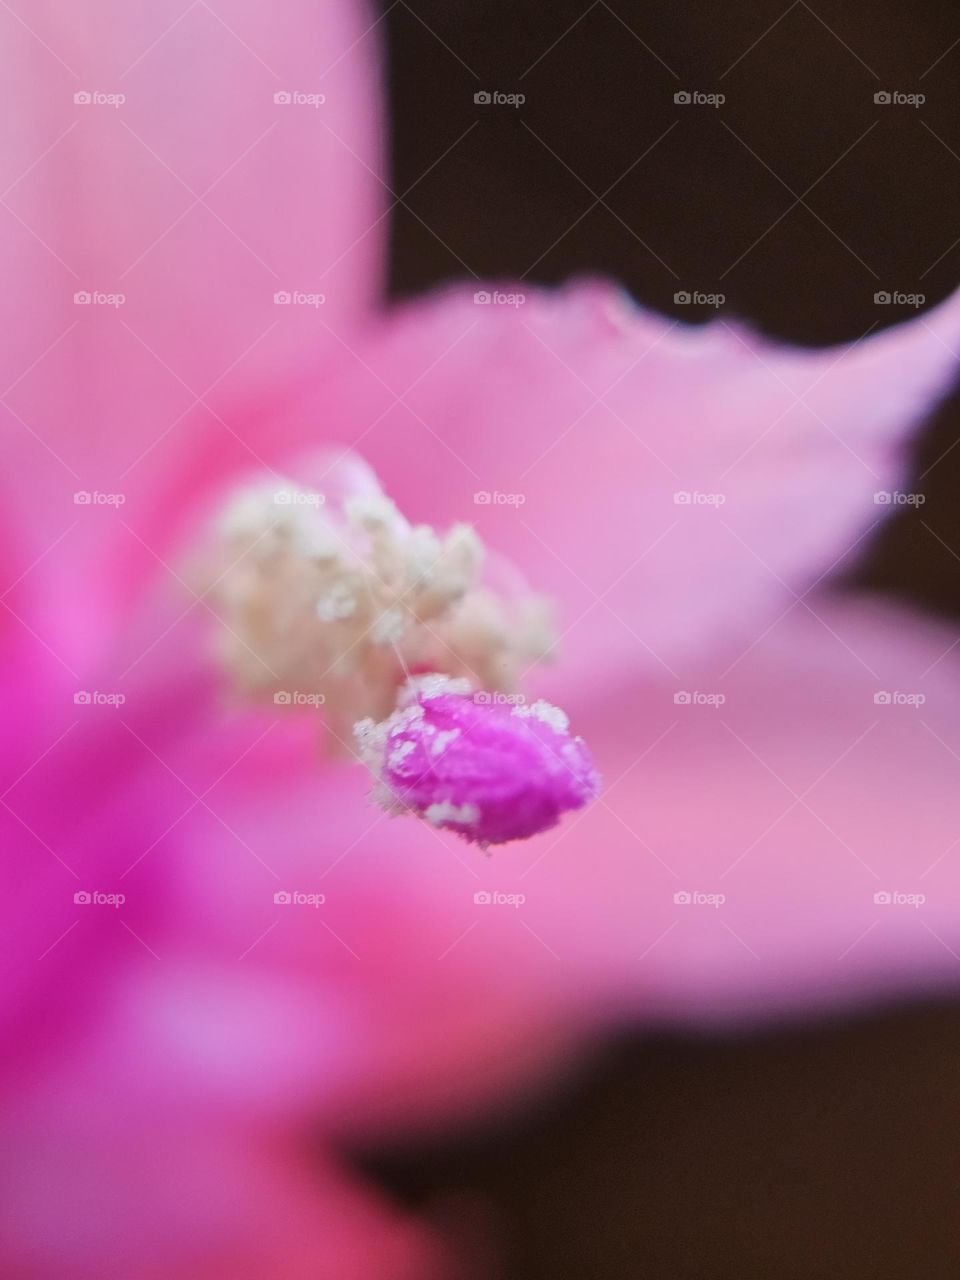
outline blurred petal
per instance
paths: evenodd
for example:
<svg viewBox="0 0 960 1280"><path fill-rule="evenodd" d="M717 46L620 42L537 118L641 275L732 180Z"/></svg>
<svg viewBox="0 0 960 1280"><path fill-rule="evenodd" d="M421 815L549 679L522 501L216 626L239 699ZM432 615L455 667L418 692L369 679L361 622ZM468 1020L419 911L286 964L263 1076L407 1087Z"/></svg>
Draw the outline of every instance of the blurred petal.
<svg viewBox="0 0 960 1280"><path fill-rule="evenodd" d="M333 1130L429 1121L520 1085L597 1020L748 1017L955 986L960 982L960 836L956 798L960 769L960 709L954 633L881 606L842 604L820 595L721 661L685 667L687 702L668 686L636 681L585 697L579 718L608 784L599 801L558 830L480 859L449 834L362 811L363 775L342 765L309 777L298 768L295 743L272 734L248 753L210 800L225 822L206 832L202 867L190 820L163 853L183 869L176 932L162 928L151 943L186 966L175 984L170 968L138 997L144 1019L129 1034L163 1064L221 1106L245 1097L268 1109L311 1105ZM206 1027L201 1072L189 1054ZM305 898L276 905L277 888Z"/></svg>
<svg viewBox="0 0 960 1280"><path fill-rule="evenodd" d="M520 929L491 938L492 951L461 947L463 936L478 919L474 894L488 886L486 862L451 835L389 817L368 804L369 776L359 761L321 759L316 719L195 705L191 711L193 734L181 738L151 736L148 726L135 726L168 772L184 784L179 812L129 860L122 884L128 899L121 914L138 932L145 954L131 956L112 986L119 1005L91 1026L84 1061L92 1082L110 1061L135 1061L134 1102L152 1098L206 1114L317 1116L317 1125L334 1130L400 1120L434 1121L465 1099L492 1095L504 1080L524 1079L569 1032L570 1002L581 975L569 972L563 991L555 987L555 958ZM505 984L504 975L515 964L522 980Z"/></svg>
<svg viewBox="0 0 960 1280"><path fill-rule="evenodd" d="M349 328L377 297L384 229L376 75L379 32L371 12L346 0L293 0L281 14L255 0L234 4L161 0L146 6L103 0L79 8L62 0L44 0L19 15L9 5L0 14L4 53L3 205L0 209L0 261L3 265L0 428L10 469L26 479L2 488L15 543L2 554L8 584L24 575L10 604L49 645L55 641L42 616L41 589L54 587L67 661L91 649L117 602L125 600L169 544L172 493L181 507L225 470L259 465L262 456L228 407ZM324 296L323 304L275 304L274 294ZM119 527L118 512L146 543ZM87 505L75 505L75 493L93 495Z"/></svg>
<svg viewBox="0 0 960 1280"><path fill-rule="evenodd" d="M171 744L191 732L191 715L199 722L215 693L194 653L165 663L159 684L146 679L124 690L115 667L109 679L83 688L22 684L12 678L4 683L5 745L0 773L0 840L4 850L7 891L0 899L0 926L4 939L4 962L0 969L0 1022L5 1080L32 1069L44 1054L95 1021L125 963L137 958L144 930L164 916L168 894L163 863L155 859L138 877L139 897L130 898L122 915L113 906L102 910L90 900L93 893L125 895L124 874L178 822L194 798L181 780L163 768L158 750L171 755Z"/></svg>
<svg viewBox="0 0 960 1280"><path fill-rule="evenodd" d="M133 1126L77 1097L74 1114L51 1110L41 1117L26 1112L4 1132L3 1209L0 1215L0 1263L10 1280L51 1280L67 1275L78 1280L166 1280L174 1274L204 1280L304 1280L321 1275L332 1280L440 1280L451 1275L426 1232L308 1148L306 1140L267 1141L238 1131L228 1135L198 1122L183 1130L176 1118L140 1115Z"/></svg>
<svg viewBox="0 0 960 1280"><path fill-rule="evenodd" d="M632 1006L646 1016L743 1016L957 986L960 981L960 693L954 629L922 622L893 607L815 596L739 649L684 669L683 699L671 688L635 685L594 704L594 725L584 727L607 751L598 753L609 785L600 803L541 849L527 880L531 900L576 901L576 934L595 960L604 949L633 989Z"/></svg>
<svg viewBox="0 0 960 1280"><path fill-rule="evenodd" d="M840 564L885 512L873 496L901 483L904 443L955 370L960 301L844 348L814 352L781 349L719 321L704 329L685 328L633 308L610 286L585 283L557 293L528 293L524 303L478 302L462 289L401 309L347 360L347 373L318 376L289 413L301 421L335 423L344 442L365 454L403 509L439 525L473 510L484 542L508 551L536 587L565 601L561 653L574 677L643 668L672 674L681 658L726 634L751 634L758 618L772 618L789 595ZM566 686L549 690L563 706Z"/></svg>

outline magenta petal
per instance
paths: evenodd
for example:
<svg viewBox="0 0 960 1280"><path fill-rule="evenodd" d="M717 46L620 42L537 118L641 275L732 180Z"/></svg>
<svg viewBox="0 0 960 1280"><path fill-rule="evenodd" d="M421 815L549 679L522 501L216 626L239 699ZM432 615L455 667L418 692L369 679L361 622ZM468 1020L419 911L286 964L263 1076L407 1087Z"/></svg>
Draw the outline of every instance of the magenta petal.
<svg viewBox="0 0 960 1280"><path fill-rule="evenodd" d="M386 790L380 797L386 808L413 812L437 827L453 830L467 839L484 845L526 838L555 827L563 813L581 808L599 793L600 781L584 742L569 735L566 715L543 701L531 705L487 693L468 693L451 682L430 676L413 687L392 717L378 725L368 720L357 727L362 749Z"/></svg>

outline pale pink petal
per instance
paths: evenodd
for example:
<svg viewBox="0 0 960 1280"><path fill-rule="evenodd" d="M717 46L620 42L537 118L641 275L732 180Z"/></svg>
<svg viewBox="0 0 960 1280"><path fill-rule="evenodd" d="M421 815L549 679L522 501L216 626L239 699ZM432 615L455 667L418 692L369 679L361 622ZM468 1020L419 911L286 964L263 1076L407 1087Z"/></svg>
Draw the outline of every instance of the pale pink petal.
<svg viewBox="0 0 960 1280"><path fill-rule="evenodd" d="M360 451L374 464L387 489L413 517L441 524L472 512L486 543L509 554L537 587L561 600L562 655L569 671L647 669L659 675L720 635L746 634L815 577L846 565L868 531L892 507L875 504L874 493L906 487L904 460L908 436L955 371L960 302L950 301L939 310L846 347L813 352L779 348L720 321L697 330L639 311L610 286L586 283L555 293L527 290L524 303L476 302L473 290L458 290L402 308L338 370L320 370L288 414Z"/></svg>
<svg viewBox="0 0 960 1280"><path fill-rule="evenodd" d="M620 974L619 1008L644 1019L742 1017L954 987L960 982L960 725L956 633L892 607L838 600L818 593L746 644L684 667L681 686L633 682L583 704L579 721L607 781L601 800L555 835L525 845L514 860L497 863L504 889L523 887L529 898L529 922L572 968Z"/></svg>
<svg viewBox="0 0 960 1280"><path fill-rule="evenodd" d="M4 487L4 589L23 575L10 606L69 662L93 652L117 605L126 602L171 543L173 510L225 472L261 464L258 441L246 439L232 406L347 330L377 297L384 239L378 76L379 29L374 12L344 0L295 0L279 14L260 3L98 0L81 8L61 0L0 10L4 73L0 255L5 286L0 297L0 427L8 470L22 478ZM75 493L119 495L124 507L74 504ZM324 295L323 305L275 304L275 292ZM322 105L273 101L277 94L325 95ZM46 616L51 590L57 594L59 644Z"/></svg>
<svg viewBox="0 0 960 1280"><path fill-rule="evenodd" d="M960 982L960 716L955 629L922 621L888 605L839 601L817 594L791 611L753 645L683 671L690 702L677 703L674 692L637 689L600 713L619 760L606 768L610 786L603 803L544 860L579 885L585 883L574 866L581 840L604 851L583 907L591 919L630 933L631 971L643 1006L668 1015L739 1016L957 987ZM624 910L598 887L605 877L635 884ZM674 900L674 894L695 891L727 897L720 907ZM727 701L713 706L708 695L720 693Z"/></svg>

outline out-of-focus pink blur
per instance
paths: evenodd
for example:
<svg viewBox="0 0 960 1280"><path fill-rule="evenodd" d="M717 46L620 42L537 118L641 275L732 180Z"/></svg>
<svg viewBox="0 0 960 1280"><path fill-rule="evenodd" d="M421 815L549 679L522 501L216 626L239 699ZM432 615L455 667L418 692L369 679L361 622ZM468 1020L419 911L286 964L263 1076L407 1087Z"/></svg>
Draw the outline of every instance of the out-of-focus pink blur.
<svg viewBox="0 0 960 1280"><path fill-rule="evenodd" d="M46 1L1 15L4 97L0 393L5 461L0 519L4 895L0 896L3 1059L1 1261L11 1277L429 1277L457 1273L442 1242L361 1183L335 1153L341 1141L440 1126L534 1086L604 1030L629 1020L742 1018L954 981L959 941L954 803L960 747L954 634L947 629L837 594L828 582L851 563L901 488L904 444L954 372L958 303L841 351L786 352L726 323L689 331L637 310L609 282L585 281L500 306L472 284L391 312L382 305L384 240L392 194L383 176L380 35L373 13L350 2L89 4ZM366 457L407 516L439 526L467 519L557 605L559 640L551 667L529 675L529 690L560 703L589 744L606 782L600 800L552 832L485 857L451 835L371 808L364 772L319 750L316 720L250 708L229 689L212 656L221 619L194 571L211 514L232 486L252 476L321 476L344 448Z"/></svg>

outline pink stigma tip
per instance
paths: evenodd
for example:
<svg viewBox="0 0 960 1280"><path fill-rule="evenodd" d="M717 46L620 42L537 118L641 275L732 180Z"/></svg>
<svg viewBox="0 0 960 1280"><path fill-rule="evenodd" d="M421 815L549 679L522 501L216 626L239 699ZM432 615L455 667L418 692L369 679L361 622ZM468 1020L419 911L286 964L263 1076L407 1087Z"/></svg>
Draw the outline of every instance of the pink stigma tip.
<svg viewBox="0 0 960 1280"><path fill-rule="evenodd" d="M554 827L565 812L581 808L599 794L600 780L584 742L569 735L567 716L543 701L527 705L501 694L471 693L464 683L440 676L416 677L404 690L397 709L385 722L362 721L355 727L363 759L380 782L375 798L391 812L411 812L440 828L445 828L482 845L524 839Z"/></svg>

